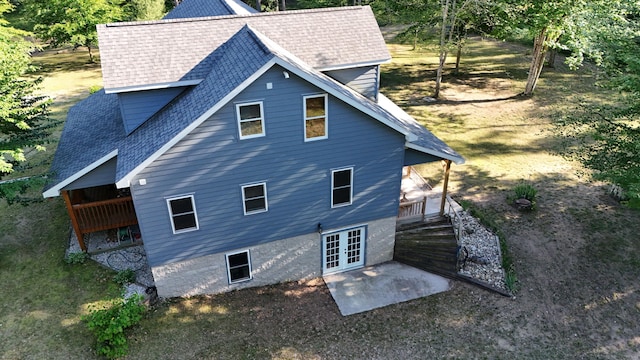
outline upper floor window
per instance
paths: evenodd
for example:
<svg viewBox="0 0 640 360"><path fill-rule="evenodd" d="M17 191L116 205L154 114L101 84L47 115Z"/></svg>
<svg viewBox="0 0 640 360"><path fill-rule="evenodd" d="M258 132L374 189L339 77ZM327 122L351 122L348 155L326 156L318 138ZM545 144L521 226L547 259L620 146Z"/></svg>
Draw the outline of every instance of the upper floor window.
<svg viewBox="0 0 640 360"><path fill-rule="evenodd" d="M171 219L171 223L174 234L198 229L199 227L196 210L194 202L194 195L188 195L186 196L176 197L167 199L168 208Z"/></svg>
<svg viewBox="0 0 640 360"><path fill-rule="evenodd" d="M332 170L332 193L331 195L332 207L336 207L349 205L352 203L353 175L353 168L345 168L345 169Z"/></svg>
<svg viewBox="0 0 640 360"><path fill-rule="evenodd" d="M250 103L236 104L236 108L239 131L240 139L244 139L265 136L263 105L263 102L252 102Z"/></svg>
<svg viewBox="0 0 640 360"><path fill-rule="evenodd" d="M304 96L304 117L305 137L305 141L319 140L327 138L327 128L328 124L327 113L327 94L320 95Z"/></svg>
<svg viewBox="0 0 640 360"><path fill-rule="evenodd" d="M267 196L266 189L266 183L260 183L247 185L242 186L242 194L243 198L244 214L246 215L260 212L264 212L268 210Z"/></svg>

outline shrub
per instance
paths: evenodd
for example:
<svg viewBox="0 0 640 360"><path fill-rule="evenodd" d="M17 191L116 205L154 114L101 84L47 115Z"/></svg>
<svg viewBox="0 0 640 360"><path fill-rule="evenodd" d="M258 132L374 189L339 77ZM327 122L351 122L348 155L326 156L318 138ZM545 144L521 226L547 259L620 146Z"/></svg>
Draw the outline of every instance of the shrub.
<svg viewBox="0 0 640 360"><path fill-rule="evenodd" d="M113 281L123 286L135 282L136 278L136 276L135 272L131 269L120 270L113 278Z"/></svg>
<svg viewBox="0 0 640 360"><path fill-rule="evenodd" d="M516 195L516 199L526 199L532 202L532 203L535 202L537 191L531 184L524 182L519 183L514 189L515 195Z"/></svg>
<svg viewBox="0 0 640 360"><path fill-rule="evenodd" d="M98 85L94 85L89 88L89 93L92 94L93 94L101 90L102 88L102 87Z"/></svg>
<svg viewBox="0 0 640 360"><path fill-rule="evenodd" d="M89 257L88 253L82 252L76 252L74 253L69 253L65 259L65 262L69 264L84 264Z"/></svg>
<svg viewBox="0 0 640 360"><path fill-rule="evenodd" d="M142 303L142 296L138 295L134 295L127 299L120 299L113 302L111 307L104 309L90 309L90 313L82 318L86 323L89 329L93 332L96 337L97 343L97 353L111 359L117 358L126 355L128 351L128 347L125 330L139 323L145 311L145 307Z"/></svg>

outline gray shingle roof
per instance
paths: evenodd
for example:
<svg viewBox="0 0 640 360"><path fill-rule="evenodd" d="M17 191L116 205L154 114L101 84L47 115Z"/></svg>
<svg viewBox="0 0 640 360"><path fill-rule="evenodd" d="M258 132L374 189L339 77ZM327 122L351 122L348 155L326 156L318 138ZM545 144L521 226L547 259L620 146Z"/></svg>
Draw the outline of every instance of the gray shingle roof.
<svg viewBox="0 0 640 360"><path fill-rule="evenodd" d="M365 6L263 13L241 16L225 16L191 19L167 20L99 25L98 29L104 85L105 89L115 91L122 88L171 83L196 78L201 75L190 72L212 52L247 23L316 69L338 68L356 64L379 64L391 59L371 9Z"/></svg>
<svg viewBox="0 0 640 360"><path fill-rule="evenodd" d="M213 16L238 15L244 15L257 12L258 11L238 0L183 0L180 4L167 14L163 19L168 19L191 18Z"/></svg>
<svg viewBox="0 0 640 360"><path fill-rule="evenodd" d="M129 179L151 159L163 152L167 145L178 140L210 113L232 99L234 92L241 90L259 71L278 64L399 132L404 133L410 146L418 150L460 163L465 160L417 122L382 96L381 106L318 71L256 30L246 25L203 60L211 70L201 82L175 99L128 136L125 135L116 95L105 94L102 90L71 108L51 169L56 174L45 190L62 187L72 178L114 151L118 150L115 182L122 182L121 186L127 186Z"/></svg>
<svg viewBox="0 0 640 360"><path fill-rule="evenodd" d="M176 99L171 103L128 136L127 141L123 143L119 151L116 177L119 181L191 124L208 110L221 101L244 81L253 75L274 56L252 35L249 29L245 27L206 58L216 70L210 72L202 82Z"/></svg>
<svg viewBox="0 0 640 360"><path fill-rule="evenodd" d="M118 157L118 167L116 177L119 181L131 175L131 173L169 142L173 140L212 107L221 103L225 97L272 60L301 77L402 133L422 151L458 162L463 162L463 158L405 113L400 117L395 116L392 112L307 65L295 56L262 34L246 25L228 41L207 58L214 70L199 84L154 116L129 136L120 149Z"/></svg>
<svg viewBox="0 0 640 360"><path fill-rule="evenodd" d="M68 113L64 128L50 170L51 175L46 186L45 191L71 178L118 148L125 136L117 95L105 94L103 90L91 95L71 108Z"/></svg>

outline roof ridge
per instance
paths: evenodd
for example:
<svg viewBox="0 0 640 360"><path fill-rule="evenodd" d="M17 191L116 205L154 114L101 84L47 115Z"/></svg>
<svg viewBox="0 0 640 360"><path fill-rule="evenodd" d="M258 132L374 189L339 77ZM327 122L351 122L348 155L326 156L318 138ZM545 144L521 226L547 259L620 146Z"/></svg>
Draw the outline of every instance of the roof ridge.
<svg viewBox="0 0 640 360"><path fill-rule="evenodd" d="M241 18L269 16L282 16L315 13L331 12L360 10L370 6L367 5L365 6L353 6L335 7L311 9L307 9L267 12L261 12L250 14L225 15L187 18L181 18L139 21L121 22L102 24L97 26L112 27L140 26L149 25L162 25L172 23L183 23L200 22L220 20L234 18Z"/></svg>

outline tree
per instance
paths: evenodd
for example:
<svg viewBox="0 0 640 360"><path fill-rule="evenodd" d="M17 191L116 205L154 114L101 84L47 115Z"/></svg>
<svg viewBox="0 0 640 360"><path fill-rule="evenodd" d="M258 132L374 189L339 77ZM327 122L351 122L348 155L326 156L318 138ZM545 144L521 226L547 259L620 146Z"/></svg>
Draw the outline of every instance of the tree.
<svg viewBox="0 0 640 360"><path fill-rule="evenodd" d="M615 91L617 95L607 96L609 101L603 104L590 101L579 104L579 108L571 114L565 115L560 124L561 135L568 139L564 154L583 163L586 167L594 171L593 178L613 183L616 195L633 207L640 208L640 2L623 2L616 11L618 15L585 30L584 38L589 42L582 45L591 50L590 54L604 68L607 78L600 84Z"/></svg>
<svg viewBox="0 0 640 360"><path fill-rule="evenodd" d="M121 4L115 0L25 0L24 4L26 13L34 24L34 31L42 40L50 42L54 46L69 44L75 47L83 46L88 48L90 61L94 62L92 48L97 45L97 34L96 25L120 20L123 16Z"/></svg>
<svg viewBox="0 0 640 360"><path fill-rule="evenodd" d="M549 49L559 49L572 51L572 55L568 60L570 66L577 67L581 65L585 53L593 52L587 45L592 44L587 37L589 27L596 27L612 18L619 16L620 6L620 0L534 0L525 2L518 0L507 0L502 3L503 28L497 30L503 34L513 33L515 28L519 28L528 31L534 40L532 55L527 81L523 95L529 96L533 94L544 65L545 57Z"/></svg>
<svg viewBox="0 0 640 360"><path fill-rule="evenodd" d="M14 171L14 165L26 160L25 152L30 149L42 150L53 125L48 116L49 99L34 94L41 79L32 80L26 76L32 68L30 61L30 53L34 48L33 44L23 39L28 33L12 28L1 16L13 8L7 0L0 0L0 174L5 175ZM27 186L23 181L3 184L0 188L0 196L9 199L17 192L24 192Z"/></svg>
<svg viewBox="0 0 640 360"><path fill-rule="evenodd" d="M128 13L128 18L131 20L155 20L160 19L164 16L165 12L165 0L129 0L125 8L125 12Z"/></svg>

